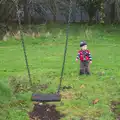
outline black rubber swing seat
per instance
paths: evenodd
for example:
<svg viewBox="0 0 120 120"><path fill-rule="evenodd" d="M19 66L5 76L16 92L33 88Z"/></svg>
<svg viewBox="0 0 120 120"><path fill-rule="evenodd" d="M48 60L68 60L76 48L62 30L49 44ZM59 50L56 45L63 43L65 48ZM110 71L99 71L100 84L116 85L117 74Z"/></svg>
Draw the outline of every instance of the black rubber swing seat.
<svg viewBox="0 0 120 120"><path fill-rule="evenodd" d="M32 101L41 102L57 102L61 101L61 97L60 94L32 94Z"/></svg>

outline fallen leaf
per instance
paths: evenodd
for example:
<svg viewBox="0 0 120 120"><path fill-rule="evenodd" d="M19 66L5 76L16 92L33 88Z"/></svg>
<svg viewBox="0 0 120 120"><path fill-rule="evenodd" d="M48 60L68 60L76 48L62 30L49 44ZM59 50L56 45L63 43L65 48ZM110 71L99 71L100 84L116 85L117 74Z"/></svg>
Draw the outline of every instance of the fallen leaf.
<svg viewBox="0 0 120 120"><path fill-rule="evenodd" d="M96 98L93 102L93 104L97 104L99 101L98 97L97 100Z"/></svg>
<svg viewBox="0 0 120 120"><path fill-rule="evenodd" d="M85 88L85 86L83 85L81 85L80 88Z"/></svg>

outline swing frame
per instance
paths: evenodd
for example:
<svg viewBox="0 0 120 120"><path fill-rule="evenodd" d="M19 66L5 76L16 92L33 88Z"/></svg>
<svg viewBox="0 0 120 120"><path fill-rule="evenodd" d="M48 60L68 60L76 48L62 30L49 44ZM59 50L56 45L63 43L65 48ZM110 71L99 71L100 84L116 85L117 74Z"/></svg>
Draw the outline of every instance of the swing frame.
<svg viewBox="0 0 120 120"><path fill-rule="evenodd" d="M61 97L60 92L61 86L63 75L65 63L67 50L68 42L69 31L70 21L72 10L72 0L70 0L69 11L69 15L67 27L66 32L66 40L64 52L64 57L62 67L61 75L60 80L60 84L59 82L57 93L53 94L45 94L39 93L41 94L33 93L31 99L32 101L41 102L56 102L61 101ZM32 88L32 83L30 71L27 57L25 44L24 43L24 39L23 35L21 22L19 10L17 1L16 3L16 7L17 11L18 22L20 31L21 41L23 49L25 59L26 65L26 66L28 73L29 81Z"/></svg>

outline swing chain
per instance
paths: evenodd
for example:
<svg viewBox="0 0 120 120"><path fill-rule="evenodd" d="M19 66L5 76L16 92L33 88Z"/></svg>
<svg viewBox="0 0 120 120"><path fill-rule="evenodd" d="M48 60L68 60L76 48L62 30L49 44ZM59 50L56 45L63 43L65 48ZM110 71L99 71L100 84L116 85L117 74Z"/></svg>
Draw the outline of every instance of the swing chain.
<svg viewBox="0 0 120 120"><path fill-rule="evenodd" d="M72 9L72 0L70 0L69 9L69 13L67 26L66 33L66 42L64 52L64 56L63 61L61 74L60 81L58 88L57 94L59 94L60 93L61 85L63 77L64 68L66 59L66 55L67 51L68 42L69 30L71 17Z"/></svg>
<svg viewBox="0 0 120 120"><path fill-rule="evenodd" d="M72 9L72 0L70 0L69 8L69 12L68 21L67 20L68 24L67 22L66 36L66 42L64 52L64 56L63 61L61 74L60 78L60 82L58 86L58 92L57 90L58 95L60 92L61 84L62 82L64 69L66 58L67 49L68 43L69 30L71 17ZM29 80L31 87L32 85L31 76L29 67L28 62L26 51L25 47L23 34L22 31L21 21L20 14L18 6L18 3L16 3L17 14L19 26L21 39L23 49L24 53L25 60L28 73Z"/></svg>
<svg viewBox="0 0 120 120"><path fill-rule="evenodd" d="M29 66L27 57L26 50L24 42L24 39L22 29L21 21L19 9L18 2L17 1L15 2L17 13L18 22L20 31L21 43L23 48L25 61L26 62L26 66L28 73L29 81L31 86L32 86L32 82L31 77Z"/></svg>

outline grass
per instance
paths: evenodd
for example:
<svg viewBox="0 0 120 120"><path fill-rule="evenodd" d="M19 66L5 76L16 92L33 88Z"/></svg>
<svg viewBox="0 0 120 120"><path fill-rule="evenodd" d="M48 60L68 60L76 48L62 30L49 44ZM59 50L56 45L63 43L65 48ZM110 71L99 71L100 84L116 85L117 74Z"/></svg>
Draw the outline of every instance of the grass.
<svg viewBox="0 0 120 120"><path fill-rule="evenodd" d="M120 65L119 63L120 59L119 52L120 42L119 40L120 26L109 26L95 25L91 26L75 24L70 25L70 31L68 47L63 81L62 86L72 86L72 89L63 91L61 91L62 97L62 102L65 104L61 106L57 102L57 109L67 116L62 120L78 120L81 118L85 118L85 120L115 120L115 115L111 112L110 105L112 100L120 100L120 96L119 92L120 88L120 79L119 81L120 73L119 69ZM32 93L29 89L30 87L28 81L26 68L22 49L20 41L13 40L15 38L11 38L6 42L0 42L0 93L1 97L0 104L2 107L0 111L0 119L5 120L28 120L27 112L29 112L32 108L32 102L30 101L31 93ZM57 86L59 82L60 75L63 58L63 55L65 43L65 26L56 24L58 25L35 26L40 32L40 38L33 39L30 37L25 36L25 42L27 53L29 65L31 73L32 80L35 85L40 84L48 84L48 89L41 91L47 93L56 92ZM88 45L93 57L93 65L92 63L91 68L92 76L79 76L79 61L77 64L75 61L76 56L79 49L79 42L84 39L87 41ZM100 99L98 103L94 105L91 102L96 99ZM16 100L18 103L14 104ZM40 91L39 88L36 92ZM22 99L24 102L20 102ZM82 84L84 87L81 88Z"/></svg>

